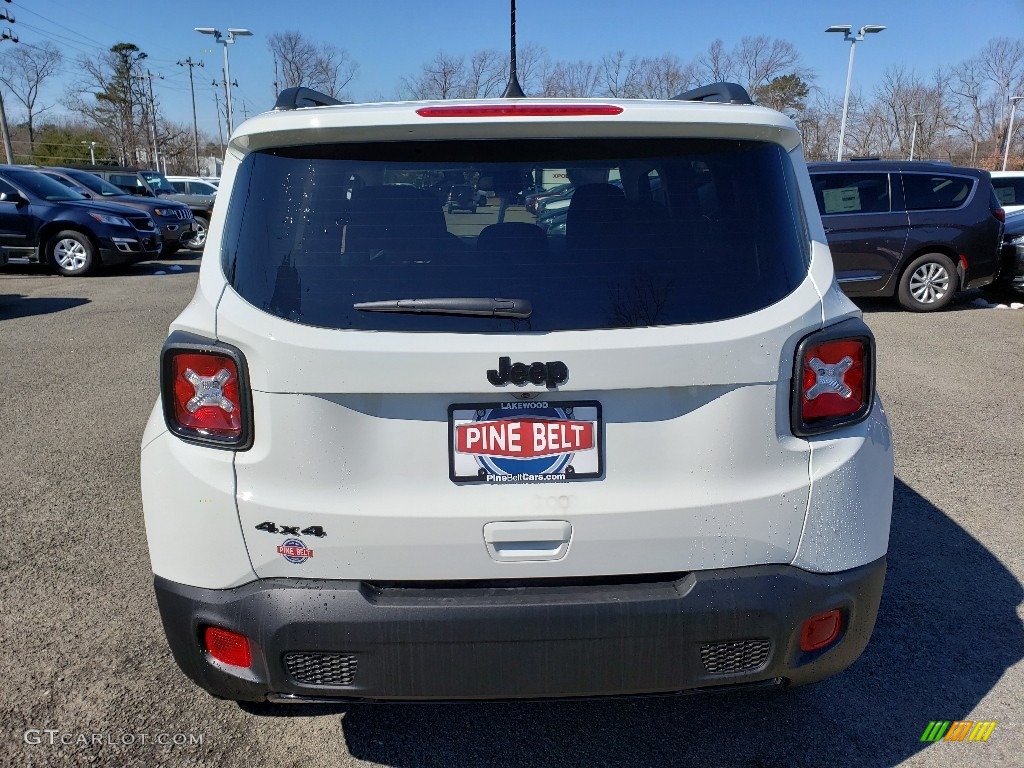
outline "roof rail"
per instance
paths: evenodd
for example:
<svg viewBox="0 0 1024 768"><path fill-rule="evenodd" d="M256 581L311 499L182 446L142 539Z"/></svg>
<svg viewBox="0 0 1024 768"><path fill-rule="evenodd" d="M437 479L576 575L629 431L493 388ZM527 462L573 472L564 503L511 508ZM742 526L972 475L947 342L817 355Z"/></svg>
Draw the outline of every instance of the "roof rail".
<svg viewBox="0 0 1024 768"><path fill-rule="evenodd" d="M686 91L672 98L672 100L679 100L743 104L749 105L753 103L747 91L739 84L728 82L719 82Z"/></svg>
<svg viewBox="0 0 1024 768"><path fill-rule="evenodd" d="M291 110L312 107L348 104L353 102L344 102L312 89L301 87L292 87L281 91L275 104L274 110Z"/></svg>

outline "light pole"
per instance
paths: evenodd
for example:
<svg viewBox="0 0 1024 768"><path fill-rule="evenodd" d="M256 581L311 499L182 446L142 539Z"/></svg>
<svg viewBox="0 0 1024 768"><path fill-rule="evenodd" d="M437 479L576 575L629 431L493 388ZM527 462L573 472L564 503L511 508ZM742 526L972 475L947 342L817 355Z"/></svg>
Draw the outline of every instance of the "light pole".
<svg viewBox="0 0 1024 768"><path fill-rule="evenodd" d="M919 122L917 118L925 116L924 113L913 113L911 116L914 121L914 126L913 126L911 147L909 160L913 161L916 139L916 135Z"/></svg>
<svg viewBox="0 0 1024 768"><path fill-rule="evenodd" d="M95 146L99 143L95 141L80 141L81 144L89 146L90 152L91 162L92 166L96 164L95 159Z"/></svg>
<svg viewBox="0 0 1024 768"><path fill-rule="evenodd" d="M851 34L852 25L832 25L824 31L829 32L840 32L844 34L844 40L851 43L842 117L841 127L837 157L837 161L841 161L844 147L846 125L852 78L852 73L856 43L864 40L866 35L883 31L886 26L876 25L866 25L861 27L856 35Z"/></svg>
<svg viewBox="0 0 1024 768"><path fill-rule="evenodd" d="M236 41L236 37L253 35L249 29L229 28L226 37L222 35L220 31L214 28L195 28L195 31L205 34L213 35L216 42L222 44L224 48L225 89L226 107L226 115L229 139L233 129L233 118L230 89L230 76L228 46Z"/></svg>
<svg viewBox="0 0 1024 768"><path fill-rule="evenodd" d="M1012 96L1008 98L1011 103L1011 109L1005 144L1004 155L1002 165L1002 170L1006 171L1009 149L1011 141L1016 105L1019 100L1024 100L1024 96Z"/></svg>

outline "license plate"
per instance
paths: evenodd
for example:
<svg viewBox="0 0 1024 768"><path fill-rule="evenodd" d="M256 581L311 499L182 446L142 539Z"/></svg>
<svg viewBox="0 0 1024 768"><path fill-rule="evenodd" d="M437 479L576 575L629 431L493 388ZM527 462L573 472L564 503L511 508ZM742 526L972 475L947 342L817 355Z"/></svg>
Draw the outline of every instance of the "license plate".
<svg viewBox="0 0 1024 768"><path fill-rule="evenodd" d="M593 401L544 401L540 400L462 404L449 405L449 462L450 478L453 482L490 484L564 482L599 478L603 476L603 429L600 403Z"/></svg>

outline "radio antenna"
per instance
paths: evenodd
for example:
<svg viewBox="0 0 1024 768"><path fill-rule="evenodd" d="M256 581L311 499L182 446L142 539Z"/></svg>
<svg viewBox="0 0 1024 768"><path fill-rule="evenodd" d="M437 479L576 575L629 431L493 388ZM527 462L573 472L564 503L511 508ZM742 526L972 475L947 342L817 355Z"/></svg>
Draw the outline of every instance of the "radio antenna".
<svg viewBox="0 0 1024 768"><path fill-rule="evenodd" d="M510 79L502 98L524 98L525 94L517 78L516 36L515 0L511 0L511 38L510 61Z"/></svg>

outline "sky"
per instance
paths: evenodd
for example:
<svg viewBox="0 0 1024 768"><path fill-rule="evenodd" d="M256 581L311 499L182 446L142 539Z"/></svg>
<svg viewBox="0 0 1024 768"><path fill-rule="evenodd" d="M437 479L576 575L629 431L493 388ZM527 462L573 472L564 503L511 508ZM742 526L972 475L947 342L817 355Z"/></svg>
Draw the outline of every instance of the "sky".
<svg viewBox="0 0 1024 768"><path fill-rule="evenodd" d="M78 56L94 56L118 42L131 42L147 53L161 115L178 123L191 123L192 111L188 69L176 63L189 57L206 65L194 70L199 130L218 136L213 81L222 79L223 47L193 27L246 28L254 33L229 47L231 78L239 83L233 94L235 121L273 107L273 62L266 44L268 34L296 29L312 40L344 48L359 65L359 75L347 91L355 101L396 99L403 76L413 76L439 52L466 56L485 48L507 50L509 0L474 0L457 4L408 0L303 0L296 2L205 0L94 0L14 0L0 3L16 19L13 30L23 43L53 42L66 54L62 72L45 87L38 102L61 113L64 90L79 78ZM620 49L629 55L656 56L669 53L687 62L719 37L729 49L745 36L765 35L791 41L816 74L815 85L829 94L843 94L850 47L839 34L825 34L825 27L836 24L883 24L887 29L856 45L852 88L868 95L889 66L906 65L925 78L936 69L977 55L990 39L1001 36L1024 37L1024 0L992 0L986 4L955 0L717 0L708 3L691 0L517 0L517 42L543 45L554 60L597 60ZM11 120L24 113L7 99ZM9 50L10 42L0 43L0 56Z"/></svg>

